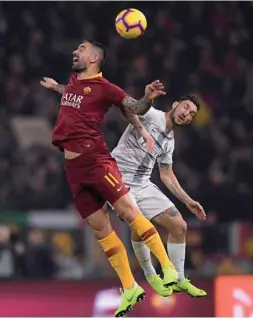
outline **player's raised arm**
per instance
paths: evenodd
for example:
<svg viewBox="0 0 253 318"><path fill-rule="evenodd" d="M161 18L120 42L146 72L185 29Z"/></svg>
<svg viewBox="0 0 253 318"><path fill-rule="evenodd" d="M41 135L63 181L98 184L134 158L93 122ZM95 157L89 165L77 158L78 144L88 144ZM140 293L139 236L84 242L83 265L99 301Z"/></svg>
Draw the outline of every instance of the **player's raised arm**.
<svg viewBox="0 0 253 318"><path fill-rule="evenodd" d="M66 87L66 85L58 84L54 79L46 77L45 76L41 82L40 80L40 84L45 88L58 92L59 94L63 94Z"/></svg>
<svg viewBox="0 0 253 318"><path fill-rule="evenodd" d="M139 100L137 100L129 96L127 96L123 99L122 104L124 108L128 108L130 112L131 112L138 115L143 115L149 110L152 105L153 100L160 96L162 96L166 94L164 91L164 85L158 80L157 80L146 86L145 90L145 94L144 97Z"/></svg>
<svg viewBox="0 0 253 318"><path fill-rule="evenodd" d="M112 104L117 106L121 108L128 109L132 113L138 115L143 115L149 110L152 105L152 103L157 97L165 95L164 89L164 85L158 80L157 80L146 86L145 93L144 97L139 100L131 97L127 94L120 88L112 83L108 83L105 87L106 87L106 93L108 101Z"/></svg>
<svg viewBox="0 0 253 318"><path fill-rule="evenodd" d="M183 189L179 183L173 171L172 167L172 163L170 164L169 164L161 162L159 164L160 176L161 180L172 194L176 196L179 200L185 204L190 211L200 219L203 220L206 218L206 215L203 208L198 202L193 200Z"/></svg>

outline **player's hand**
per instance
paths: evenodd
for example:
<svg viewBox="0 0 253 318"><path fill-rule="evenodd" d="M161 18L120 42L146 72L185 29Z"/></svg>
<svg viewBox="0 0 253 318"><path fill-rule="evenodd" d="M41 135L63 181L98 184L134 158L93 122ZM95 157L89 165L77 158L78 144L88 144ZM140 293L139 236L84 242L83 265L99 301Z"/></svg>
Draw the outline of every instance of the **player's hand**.
<svg viewBox="0 0 253 318"><path fill-rule="evenodd" d="M162 83L158 80L157 80L146 86L145 91L145 96L150 99L153 100L160 96L166 95L166 93L164 91L164 87L163 83Z"/></svg>
<svg viewBox="0 0 253 318"><path fill-rule="evenodd" d="M152 153L154 149L154 144L155 144L154 140L150 134L149 134L147 130L143 128L140 132L141 136L142 136L146 143L146 148L147 152Z"/></svg>
<svg viewBox="0 0 253 318"><path fill-rule="evenodd" d="M54 79L46 77L45 76L41 82L40 80L40 84L44 87L48 89L54 90L55 88L58 84Z"/></svg>
<svg viewBox="0 0 253 318"><path fill-rule="evenodd" d="M201 220L205 220L206 219L206 215L204 210L202 206L201 206L199 202L192 200L190 202L186 204L187 208L199 219Z"/></svg>

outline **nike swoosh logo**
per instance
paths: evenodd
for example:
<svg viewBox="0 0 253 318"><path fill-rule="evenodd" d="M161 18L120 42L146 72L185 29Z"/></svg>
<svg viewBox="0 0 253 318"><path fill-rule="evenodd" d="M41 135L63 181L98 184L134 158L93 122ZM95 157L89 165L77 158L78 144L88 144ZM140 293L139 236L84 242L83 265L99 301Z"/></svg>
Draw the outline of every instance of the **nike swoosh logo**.
<svg viewBox="0 0 253 318"><path fill-rule="evenodd" d="M131 296L131 297L128 298L128 301L131 302L132 301L134 296L136 292L136 289Z"/></svg>
<svg viewBox="0 0 253 318"><path fill-rule="evenodd" d="M144 260L143 258L143 262L149 262L150 259L149 258L145 258Z"/></svg>
<svg viewBox="0 0 253 318"><path fill-rule="evenodd" d="M118 192L122 189L123 186L121 184L121 187L117 189L117 193Z"/></svg>

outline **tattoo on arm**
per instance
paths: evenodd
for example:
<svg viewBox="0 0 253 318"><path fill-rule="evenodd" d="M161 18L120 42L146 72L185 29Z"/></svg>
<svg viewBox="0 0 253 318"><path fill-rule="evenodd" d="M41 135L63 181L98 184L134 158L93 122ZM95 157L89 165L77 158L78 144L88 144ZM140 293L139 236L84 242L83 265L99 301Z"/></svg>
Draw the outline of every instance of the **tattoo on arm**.
<svg viewBox="0 0 253 318"><path fill-rule="evenodd" d="M131 112L128 107L124 106L123 107L121 110L124 116L129 122L130 123L139 131L140 131L144 128L141 122L140 121L139 117Z"/></svg>
<svg viewBox="0 0 253 318"><path fill-rule="evenodd" d="M181 214L178 209L174 206L170 208L167 210L167 211L169 215L173 217L176 216L180 216Z"/></svg>
<svg viewBox="0 0 253 318"><path fill-rule="evenodd" d="M166 178L166 177L167 174L169 176L169 172L172 172L172 166L169 164L163 163L159 163L160 174L164 176L165 176L161 178L163 182L171 193L175 196L182 202L185 204L187 204L190 199L190 198L184 190L183 190L174 174L172 174L172 176Z"/></svg>
<svg viewBox="0 0 253 318"><path fill-rule="evenodd" d="M166 174L166 175L168 174L170 169L171 169L171 165L166 163L159 163L159 166L160 174Z"/></svg>
<svg viewBox="0 0 253 318"><path fill-rule="evenodd" d="M58 84L54 86L53 90L59 93L59 94L63 94L65 90L66 86L67 85Z"/></svg>
<svg viewBox="0 0 253 318"><path fill-rule="evenodd" d="M180 191L179 187L174 183L170 183L166 184L167 187L173 195L177 197L179 200L185 204L187 204L187 198L183 195L182 190Z"/></svg>
<svg viewBox="0 0 253 318"><path fill-rule="evenodd" d="M139 100L137 100L129 96L127 96L123 99L122 103L123 107L128 108L131 113L139 115L143 115L149 110L152 105L152 101L146 97L145 96Z"/></svg>

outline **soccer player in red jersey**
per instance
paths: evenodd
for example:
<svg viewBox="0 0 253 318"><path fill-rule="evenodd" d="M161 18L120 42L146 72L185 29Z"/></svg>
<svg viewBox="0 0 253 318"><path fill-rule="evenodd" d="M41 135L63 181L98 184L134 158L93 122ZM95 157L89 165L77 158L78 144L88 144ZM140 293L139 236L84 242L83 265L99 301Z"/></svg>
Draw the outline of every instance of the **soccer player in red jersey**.
<svg viewBox="0 0 253 318"><path fill-rule="evenodd" d="M58 117L53 132L53 144L63 151L65 156L67 179L78 211L92 229L98 241L104 250L110 263L117 273L123 285L122 301L115 315L123 317L137 302L145 297L145 292L135 281L130 268L126 250L122 242L112 228L108 214L104 212L103 207L108 201L133 230L135 230L159 261L164 275L163 282L169 296L172 292L170 285L177 281L178 277L174 267L168 257L160 237L153 225L149 222L132 202L127 189L123 183L115 160L111 155L106 145L101 129L104 116L112 105L119 107L128 119L139 131L141 136L147 139L151 138L142 125L137 115L145 114L150 108L153 100L160 96L165 94L163 84L157 81L146 86L144 98L136 100L128 95L121 89L104 78L100 72L101 67L105 59L105 49L101 44L91 41L83 41L73 53L73 73L70 77L68 86L60 85L52 79L46 78L40 83L45 87L56 91L62 94Z"/></svg>

